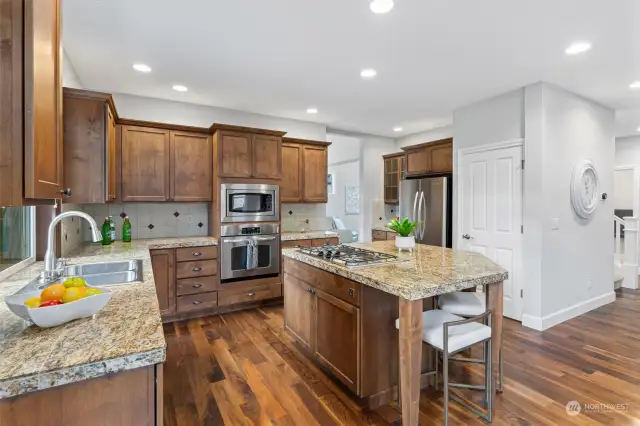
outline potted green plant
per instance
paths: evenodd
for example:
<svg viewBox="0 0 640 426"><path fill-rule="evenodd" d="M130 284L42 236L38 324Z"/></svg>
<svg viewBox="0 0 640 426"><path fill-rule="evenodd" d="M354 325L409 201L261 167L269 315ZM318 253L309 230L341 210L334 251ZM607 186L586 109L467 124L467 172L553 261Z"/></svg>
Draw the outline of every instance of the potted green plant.
<svg viewBox="0 0 640 426"><path fill-rule="evenodd" d="M395 244L398 249L403 250L412 250L415 246L415 236L411 234L419 223L408 220L410 219L406 217L402 219L395 218L386 226L390 229L398 234L395 238Z"/></svg>

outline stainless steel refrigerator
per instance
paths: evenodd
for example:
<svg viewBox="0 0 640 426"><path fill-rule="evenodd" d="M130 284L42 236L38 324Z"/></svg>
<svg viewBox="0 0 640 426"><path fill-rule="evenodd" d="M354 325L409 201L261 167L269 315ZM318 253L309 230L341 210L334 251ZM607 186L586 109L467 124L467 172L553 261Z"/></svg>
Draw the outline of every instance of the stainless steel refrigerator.
<svg viewBox="0 0 640 426"><path fill-rule="evenodd" d="M399 207L399 214L400 218L407 217L413 221L417 220L418 224L414 232L417 243L452 248L452 181L451 176L442 177L410 179L404 179L400 182Z"/></svg>

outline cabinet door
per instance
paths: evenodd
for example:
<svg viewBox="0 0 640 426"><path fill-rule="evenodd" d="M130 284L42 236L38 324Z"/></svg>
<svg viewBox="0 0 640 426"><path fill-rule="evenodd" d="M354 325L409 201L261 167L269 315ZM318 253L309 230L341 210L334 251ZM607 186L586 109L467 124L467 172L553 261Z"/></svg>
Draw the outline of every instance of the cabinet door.
<svg viewBox="0 0 640 426"><path fill-rule="evenodd" d="M172 131L170 137L171 164L170 169L170 198L174 201L194 202L199 201L212 201L212 149L211 139L208 135L182 132Z"/></svg>
<svg viewBox="0 0 640 426"><path fill-rule="evenodd" d="M24 194L25 198L38 199L60 198L63 180L62 107L62 99L60 31L60 0L37 0L29 0L24 2L25 23L24 28L24 138Z"/></svg>
<svg viewBox="0 0 640 426"><path fill-rule="evenodd" d="M288 274L284 274L284 302L285 306L284 315L285 328L296 337L299 342L309 351L313 351L314 327L312 322L314 317L313 313L314 309L315 297L312 293L312 287Z"/></svg>
<svg viewBox="0 0 640 426"><path fill-rule="evenodd" d="M281 137L261 135L252 135L252 177L266 179L281 179L282 175L282 155L281 151L282 141Z"/></svg>
<svg viewBox="0 0 640 426"><path fill-rule="evenodd" d="M152 267L158 300L161 315L169 315L175 313L176 306L175 289L175 254L173 249L167 249L163 250L151 250L151 257Z"/></svg>
<svg viewBox="0 0 640 426"><path fill-rule="evenodd" d="M220 131L218 141L220 177L251 177L252 173L251 165L251 135L247 133Z"/></svg>
<svg viewBox="0 0 640 426"><path fill-rule="evenodd" d="M359 356L360 310L355 307L320 290L315 290L316 294L315 325L315 351L314 356L351 390L358 394L359 388L359 368L360 361Z"/></svg>
<svg viewBox="0 0 640 426"><path fill-rule="evenodd" d="M302 146L297 144L282 143L282 161L283 165L282 180L280 187L280 195L282 203L296 203L302 201L301 183L302 181Z"/></svg>
<svg viewBox="0 0 640 426"><path fill-rule="evenodd" d="M429 150L430 164L431 166L429 171L432 173L448 173L452 172L453 168L453 164L452 143L447 143L449 144L445 144L432 147Z"/></svg>
<svg viewBox="0 0 640 426"><path fill-rule="evenodd" d="M107 166L106 164L107 172L107 201L114 201L117 197L117 164L116 135L117 132L115 119L110 107L107 106Z"/></svg>
<svg viewBox="0 0 640 426"><path fill-rule="evenodd" d="M392 157L384 159L384 202L388 204L396 204L399 200L400 157Z"/></svg>
<svg viewBox="0 0 640 426"><path fill-rule="evenodd" d="M327 154L327 148L323 146L303 145L303 178L302 193L304 202L323 203L327 203L327 175L328 171Z"/></svg>
<svg viewBox="0 0 640 426"><path fill-rule="evenodd" d="M406 166L406 175L409 176L414 175L418 175L426 173L430 170L430 158L429 153L427 149L423 147L411 151L407 151L406 158L407 163Z"/></svg>
<svg viewBox="0 0 640 426"><path fill-rule="evenodd" d="M122 184L122 202L135 201L160 202L169 200L169 130L130 126L123 126L121 140Z"/></svg>

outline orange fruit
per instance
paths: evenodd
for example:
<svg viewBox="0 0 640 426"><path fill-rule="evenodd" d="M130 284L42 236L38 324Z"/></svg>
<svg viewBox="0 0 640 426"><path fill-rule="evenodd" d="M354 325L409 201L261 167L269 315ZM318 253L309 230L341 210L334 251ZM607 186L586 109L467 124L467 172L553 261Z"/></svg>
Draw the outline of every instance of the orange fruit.
<svg viewBox="0 0 640 426"><path fill-rule="evenodd" d="M62 297L62 303L70 303L88 296L86 287L72 287L67 289Z"/></svg>
<svg viewBox="0 0 640 426"><path fill-rule="evenodd" d="M54 300L61 300L66 290L63 284L53 284L43 290L40 296L41 301L44 302Z"/></svg>

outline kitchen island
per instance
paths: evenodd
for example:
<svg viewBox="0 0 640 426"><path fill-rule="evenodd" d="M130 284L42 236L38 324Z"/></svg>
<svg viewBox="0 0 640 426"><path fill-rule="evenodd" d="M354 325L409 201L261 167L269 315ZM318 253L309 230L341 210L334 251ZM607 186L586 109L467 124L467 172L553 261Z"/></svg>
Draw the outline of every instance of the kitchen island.
<svg viewBox="0 0 640 426"><path fill-rule="evenodd" d="M498 364L502 327L502 282L509 276L505 270L480 254L418 244L413 253L398 253L393 241L351 245L351 246L398 256L397 261L383 264L351 268L292 249L284 250L284 304L285 328L317 363L361 398L365 398L371 409L397 397L398 381L401 389L403 424L418 425L418 404L420 388L428 384L427 372L431 369L429 355L423 346L421 337L423 309L434 309L434 296L487 284L488 309L493 311L492 331L493 335L494 382L498 380ZM401 330L396 331L395 322L399 317Z"/></svg>
<svg viewBox="0 0 640 426"><path fill-rule="evenodd" d="M162 423L162 365L166 357L166 343L164 337L149 250L217 245L217 239L209 237L138 240L131 243L117 242L109 246L94 244L87 245L69 259L68 264L93 263L142 259L143 273L141 281L112 286L113 297L105 308L92 317L78 320L52 328L40 328L12 314L3 300L4 296L15 293L38 276L43 269L43 262L38 262L0 282L0 426L59 424L111 425L120 424L153 425Z"/></svg>

